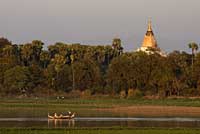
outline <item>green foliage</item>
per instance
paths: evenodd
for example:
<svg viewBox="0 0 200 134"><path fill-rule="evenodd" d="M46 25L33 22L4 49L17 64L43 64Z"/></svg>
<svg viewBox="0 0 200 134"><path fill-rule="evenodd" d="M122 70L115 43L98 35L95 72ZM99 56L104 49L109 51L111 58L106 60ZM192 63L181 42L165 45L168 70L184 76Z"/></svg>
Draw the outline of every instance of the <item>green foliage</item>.
<svg viewBox="0 0 200 134"><path fill-rule="evenodd" d="M200 95L200 91L198 89L194 88L189 88L191 89L186 89L183 91L183 95L186 96L193 96Z"/></svg>
<svg viewBox="0 0 200 134"><path fill-rule="evenodd" d="M129 99L134 98L134 89L130 89L128 90L128 94L127 98Z"/></svg>
<svg viewBox="0 0 200 134"><path fill-rule="evenodd" d="M19 94L25 92L23 91L27 92L25 91L32 88L30 87L33 87L33 84L30 77L31 75L29 69L26 67L17 66L13 68L8 70L4 73L4 83L3 83L7 90L5 92L9 94L16 94L14 93Z"/></svg>
<svg viewBox="0 0 200 134"><path fill-rule="evenodd" d="M77 98L75 99L80 98L81 98L82 93L81 92L80 90L73 90L69 93L69 97L72 98Z"/></svg>
<svg viewBox="0 0 200 134"><path fill-rule="evenodd" d="M89 59L84 59L86 60L83 60L79 62L75 62L73 66L74 66L75 83L76 90L77 89L78 89L82 91L86 89L93 89L91 88L99 86L101 78L101 73L98 65L93 61Z"/></svg>
<svg viewBox="0 0 200 134"><path fill-rule="evenodd" d="M122 45L121 40L120 38L114 38L112 43L112 47L116 50L117 50L119 55L121 55L123 53L123 49Z"/></svg>
<svg viewBox="0 0 200 134"><path fill-rule="evenodd" d="M135 89L137 90L134 90L134 94L133 94L135 98L140 98L144 95L143 94L139 89Z"/></svg>
<svg viewBox="0 0 200 134"><path fill-rule="evenodd" d="M191 50L192 48L192 54L195 54L193 53L199 49L197 48L199 48L197 43L193 42L192 42L188 44L188 46Z"/></svg>
<svg viewBox="0 0 200 134"><path fill-rule="evenodd" d="M9 46L13 44L8 40L9 39L4 38L0 38L0 49L6 47L4 46Z"/></svg>
<svg viewBox="0 0 200 134"><path fill-rule="evenodd" d="M67 92L71 91L73 89L72 86L73 86L72 83L72 67L68 65L64 65L62 69L58 72L58 76L56 80L55 79L55 83L56 89L57 89Z"/></svg>
<svg viewBox="0 0 200 134"><path fill-rule="evenodd" d="M143 52L127 52L123 53L123 51L121 39L117 38L113 39L112 44L103 46L95 45L67 44L60 42L58 42L53 45L48 46L48 50L43 50L44 43L39 40L33 40L32 42L19 45L14 45L8 40L4 38L0 38L0 78L1 92L8 93L16 93L20 94L21 91L27 91L28 94L32 94L33 87L35 91L42 89L50 89L56 92L64 92L68 93L75 89L82 91L88 89L94 94L102 94L119 95L122 90L128 95L128 99L133 97L136 91L142 95L147 93L151 93L151 95L168 97L169 96L195 96L200 95L196 92L200 87L200 53L197 53L198 48L198 44L193 42L188 45L192 51L192 55L184 52L175 51L164 57L156 53L154 54L147 54ZM135 90L129 93L129 89L140 89L139 91Z"/></svg>
<svg viewBox="0 0 200 134"><path fill-rule="evenodd" d="M86 90L82 92L82 97L85 98L90 98L92 94L91 90L87 90L89 89Z"/></svg>
<svg viewBox="0 0 200 134"><path fill-rule="evenodd" d="M40 54L40 62L42 67L44 68L48 67L47 66L50 62L51 57L50 56L49 52L44 50L44 52L43 50Z"/></svg>

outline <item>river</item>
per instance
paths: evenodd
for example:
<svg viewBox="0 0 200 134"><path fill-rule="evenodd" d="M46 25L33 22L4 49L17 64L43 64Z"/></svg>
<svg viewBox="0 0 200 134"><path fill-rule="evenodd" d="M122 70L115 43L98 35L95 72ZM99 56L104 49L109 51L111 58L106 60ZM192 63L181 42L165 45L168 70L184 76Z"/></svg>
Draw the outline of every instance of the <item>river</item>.
<svg viewBox="0 0 200 134"><path fill-rule="evenodd" d="M104 127L120 127L141 128L199 128L200 126L200 118L149 118L134 118L130 117L126 118L112 117L78 117L72 120L49 120L46 118L0 118L0 127L7 127L24 128L28 127L41 128L59 128L88 127L95 127L99 128Z"/></svg>

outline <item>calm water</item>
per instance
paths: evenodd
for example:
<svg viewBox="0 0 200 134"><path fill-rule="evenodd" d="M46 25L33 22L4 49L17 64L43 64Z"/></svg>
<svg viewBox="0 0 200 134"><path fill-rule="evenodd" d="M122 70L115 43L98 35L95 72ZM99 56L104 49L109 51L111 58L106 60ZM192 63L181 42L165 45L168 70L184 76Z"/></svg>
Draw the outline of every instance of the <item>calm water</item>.
<svg viewBox="0 0 200 134"><path fill-rule="evenodd" d="M179 118L175 117L171 117L167 115L164 118L159 116L154 117L150 116L151 117L145 116L139 113L137 114L129 114L116 112L102 111L95 107L91 107L86 105L80 106L77 107L75 104L67 106L61 106L56 108L52 107L47 108L47 107L36 105L38 107L30 107L29 104L25 105L25 104L21 105L20 104L16 105L4 106L0 107L0 128L5 127L32 127L43 128L41 127L48 128L46 127L53 128L62 128L85 127L99 127L97 128L106 127L130 127L134 128L138 127L145 128L183 128L200 128L200 118L191 117L192 118L183 118L188 117L187 114L183 112ZM78 113L77 116L74 120L47 120L47 113L50 113L51 115L56 112L59 114L65 114L69 110ZM62 112L65 111L65 113Z"/></svg>
<svg viewBox="0 0 200 134"><path fill-rule="evenodd" d="M145 128L150 127L150 128L154 127L167 128L199 128L200 126L200 118L113 118L115 117L109 118L100 118L102 117L94 118L89 118L83 117L85 118L78 118L78 117L72 120L49 120L46 118L0 118L0 127L39 127L59 128L63 128L84 127L141 127Z"/></svg>

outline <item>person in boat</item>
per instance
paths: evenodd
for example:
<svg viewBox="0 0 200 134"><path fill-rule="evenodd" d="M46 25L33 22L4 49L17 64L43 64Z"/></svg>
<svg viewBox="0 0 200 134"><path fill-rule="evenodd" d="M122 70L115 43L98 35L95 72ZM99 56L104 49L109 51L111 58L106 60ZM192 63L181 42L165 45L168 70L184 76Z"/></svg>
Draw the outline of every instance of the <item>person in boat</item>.
<svg viewBox="0 0 200 134"><path fill-rule="evenodd" d="M57 118L58 117L56 112L55 114L54 112L54 117Z"/></svg>
<svg viewBox="0 0 200 134"><path fill-rule="evenodd" d="M71 116L72 116L72 115L71 111L68 111L68 115Z"/></svg>
<svg viewBox="0 0 200 134"><path fill-rule="evenodd" d="M59 118L62 118L64 116L61 114L60 113Z"/></svg>

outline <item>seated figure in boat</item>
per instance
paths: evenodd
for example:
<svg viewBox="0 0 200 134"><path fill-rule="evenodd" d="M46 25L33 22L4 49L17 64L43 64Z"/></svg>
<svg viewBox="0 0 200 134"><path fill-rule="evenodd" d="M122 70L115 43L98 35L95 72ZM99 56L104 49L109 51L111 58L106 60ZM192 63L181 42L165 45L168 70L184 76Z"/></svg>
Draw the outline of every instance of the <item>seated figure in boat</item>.
<svg viewBox="0 0 200 134"><path fill-rule="evenodd" d="M61 114L60 113L59 118L62 118L64 116Z"/></svg>
<svg viewBox="0 0 200 134"><path fill-rule="evenodd" d="M72 115L71 111L68 111L68 115L71 116L72 116Z"/></svg>
<svg viewBox="0 0 200 134"><path fill-rule="evenodd" d="M54 117L57 118L58 118L58 117L57 113L54 113Z"/></svg>
<svg viewBox="0 0 200 134"><path fill-rule="evenodd" d="M48 118L51 119L71 119L75 117L75 113L73 113L73 114L69 111L67 115L61 115L63 114L57 115L57 113L54 113L54 116L50 116L48 112Z"/></svg>

